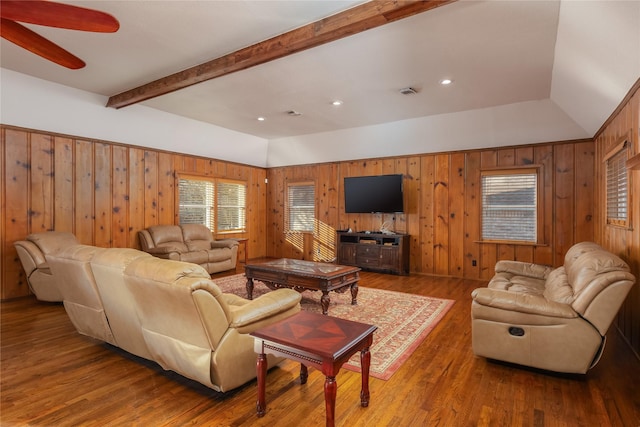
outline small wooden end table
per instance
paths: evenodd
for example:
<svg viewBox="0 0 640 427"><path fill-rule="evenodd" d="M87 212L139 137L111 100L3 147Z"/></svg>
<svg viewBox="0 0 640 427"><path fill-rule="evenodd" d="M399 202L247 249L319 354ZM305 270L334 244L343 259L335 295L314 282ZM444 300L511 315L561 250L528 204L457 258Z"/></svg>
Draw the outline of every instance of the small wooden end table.
<svg viewBox="0 0 640 427"><path fill-rule="evenodd" d="M300 292L305 290L322 291L321 304L323 314L327 314L330 302L329 291L342 293L350 288L352 300L351 305L357 305L358 284L360 268L356 267L284 258L263 262L244 265L246 279L247 298L251 300L253 297L254 279L263 282L269 289L290 288Z"/></svg>
<svg viewBox="0 0 640 427"><path fill-rule="evenodd" d="M333 427L335 423L335 405L337 390L336 376L344 363L348 361L353 354L360 350L361 374L361 390L360 394L361 406L367 407L369 403L369 372L371 356L370 351L376 326L309 312L302 311L286 319L255 331L249 335L255 336L255 349L258 354L257 361L257 383L258 389L257 416L262 417L266 412L265 387L267 368L267 353L287 358L301 363L300 374L300 383L305 385L308 375L308 365L320 370L326 377L324 388L327 427Z"/></svg>

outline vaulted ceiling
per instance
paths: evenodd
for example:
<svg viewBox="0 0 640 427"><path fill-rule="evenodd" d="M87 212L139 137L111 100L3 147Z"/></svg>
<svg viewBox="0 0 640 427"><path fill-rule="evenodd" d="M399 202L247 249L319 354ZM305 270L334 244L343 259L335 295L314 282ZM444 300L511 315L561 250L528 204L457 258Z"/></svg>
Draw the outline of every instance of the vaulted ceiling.
<svg viewBox="0 0 640 427"><path fill-rule="evenodd" d="M640 76L640 1L476 1L444 2L438 7L313 47L143 101L142 105L271 140L374 125L542 101L547 114L556 117L547 133L552 141L556 125L561 138L583 138L593 136ZM1 67L110 98L189 68L207 62L350 9L363 7L363 1L270 1L250 0L220 1L133 1L79 1L63 2L109 12L121 22L119 31L112 34L95 34L31 25L26 25L82 58L88 65L80 70L63 69L2 39L0 60ZM403 96L400 90L409 86L417 93ZM446 87L439 83L445 77L454 81ZM332 106L334 99L344 102L340 107ZM381 8L390 3L372 2Z"/></svg>

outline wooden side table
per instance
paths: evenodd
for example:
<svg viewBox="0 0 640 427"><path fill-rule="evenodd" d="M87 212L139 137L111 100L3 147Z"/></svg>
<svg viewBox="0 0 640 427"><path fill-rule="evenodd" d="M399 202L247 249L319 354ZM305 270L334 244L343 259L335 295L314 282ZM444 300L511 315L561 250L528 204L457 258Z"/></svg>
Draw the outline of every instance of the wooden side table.
<svg viewBox="0 0 640 427"><path fill-rule="evenodd" d="M244 264L246 265L248 262L248 238L234 238L231 240L236 240L238 243L243 245L244 253Z"/></svg>
<svg viewBox="0 0 640 427"><path fill-rule="evenodd" d="M257 416L262 417L266 412L265 387L267 368L266 353L287 358L301 363L300 376L301 384L306 384L308 373L307 365L321 370L326 377L324 388L326 415L326 427L335 426L335 403L337 391L336 377L342 365L349 360L352 355L360 350L361 374L361 406L367 407L369 403L369 372L371 356L369 352L376 326L356 322L324 315L302 311L297 314L269 326L262 328L250 334L256 338L255 349L258 354L257 361L257 383L258 387Z"/></svg>

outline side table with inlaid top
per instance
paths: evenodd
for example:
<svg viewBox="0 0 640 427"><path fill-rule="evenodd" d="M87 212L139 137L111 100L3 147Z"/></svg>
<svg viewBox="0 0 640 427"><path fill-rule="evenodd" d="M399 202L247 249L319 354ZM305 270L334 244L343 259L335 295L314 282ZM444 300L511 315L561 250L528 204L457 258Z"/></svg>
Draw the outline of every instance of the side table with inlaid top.
<svg viewBox="0 0 640 427"><path fill-rule="evenodd" d="M255 337L255 350L258 354L257 363L257 379L258 387L257 414L260 418L266 414L265 387L267 368L267 353L301 362L300 375L301 384L306 384L309 365L321 371L326 377L324 387L326 414L326 426L333 427L335 423L335 405L337 390L336 377L340 369L356 352L360 350L361 376L362 382L360 396L361 406L367 407L369 403L369 372L371 357L370 351L376 326L320 314L302 311L292 316L250 333Z"/></svg>

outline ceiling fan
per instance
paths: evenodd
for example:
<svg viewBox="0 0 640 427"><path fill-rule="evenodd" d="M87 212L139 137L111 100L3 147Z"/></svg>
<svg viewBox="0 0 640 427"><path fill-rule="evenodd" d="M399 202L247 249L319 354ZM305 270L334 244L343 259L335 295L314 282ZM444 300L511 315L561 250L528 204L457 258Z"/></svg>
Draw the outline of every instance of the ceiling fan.
<svg viewBox="0 0 640 427"><path fill-rule="evenodd" d="M79 69L85 66L85 62L56 44L15 21L52 27L84 31L109 33L118 31L120 24L114 17L106 13L86 8L71 5L39 0L22 1L0 0L0 33L1 37L50 61L71 69Z"/></svg>

